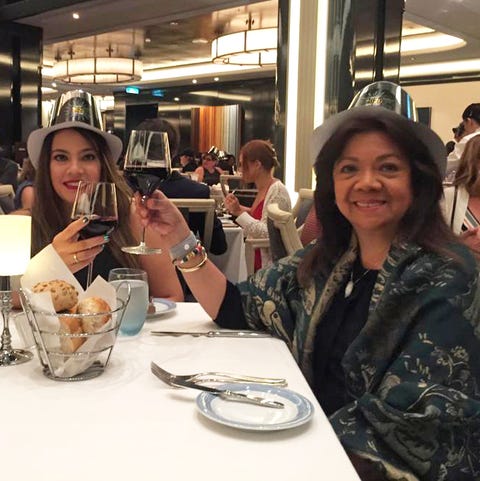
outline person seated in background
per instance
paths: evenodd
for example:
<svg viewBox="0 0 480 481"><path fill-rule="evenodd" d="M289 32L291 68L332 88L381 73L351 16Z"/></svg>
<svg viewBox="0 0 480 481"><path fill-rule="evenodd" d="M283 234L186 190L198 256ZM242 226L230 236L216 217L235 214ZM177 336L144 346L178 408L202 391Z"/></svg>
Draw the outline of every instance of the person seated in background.
<svg viewBox="0 0 480 481"><path fill-rule="evenodd" d="M6 157L2 156L0 158L0 185L11 185L14 193L16 191L18 183L18 164L12 160ZM7 214L14 210L14 205L13 198L9 195L0 197L0 208L3 213ZM0 151L3 155L4 150Z"/></svg>
<svg viewBox="0 0 480 481"><path fill-rule="evenodd" d="M5 152L1 149L0 154L1 154L0 159L0 185L12 185L14 192L17 188L18 184L18 174L19 168L18 164L14 161L2 155Z"/></svg>
<svg viewBox="0 0 480 481"><path fill-rule="evenodd" d="M480 136L476 135L466 143L452 184L444 186L445 200L445 211L446 219L455 234L459 235L463 242L471 248L477 258L480 260L480 149Z"/></svg>
<svg viewBox="0 0 480 481"><path fill-rule="evenodd" d="M394 479L433 481L453 481L478 478L480 442L478 433L480 410L479 270L470 249L457 240L446 223L440 207L445 160L444 143L430 128L377 105L353 107L327 119L314 133L316 186L315 203L322 233L318 241L251 276L247 281L233 286L201 251L185 260L177 251L190 239L189 229L178 210L158 191L143 205L137 196L136 206L143 223L161 234L170 248L170 254L198 301L217 324L225 328L267 330L287 343L363 481Z"/></svg>
<svg viewBox="0 0 480 481"><path fill-rule="evenodd" d="M220 180L220 175L223 173L221 169L217 167L217 159L215 155L211 153L203 153L202 156L201 165L195 170L195 174L197 174L197 180L206 184L209 186L219 184Z"/></svg>
<svg viewBox="0 0 480 481"><path fill-rule="evenodd" d="M235 157L232 155L224 152L223 151L219 157L217 166L225 173L230 175L234 175Z"/></svg>
<svg viewBox="0 0 480 481"><path fill-rule="evenodd" d="M198 168L197 164L195 160L195 152L191 149L187 148L182 151L179 155L179 159L181 167L181 173L193 172Z"/></svg>
<svg viewBox="0 0 480 481"><path fill-rule="evenodd" d="M14 206L16 210L20 209L31 210L33 206L34 198L34 190L35 170L32 164L28 158L23 160L22 170L19 179L19 184L15 193L14 202Z"/></svg>
<svg viewBox="0 0 480 481"><path fill-rule="evenodd" d="M447 164L446 178L450 180L454 176L464 149L467 142L472 138L480 133L480 103L473 103L467 106L462 114L462 121L455 134L456 143L453 151L448 155ZM460 127L461 124L463 127L463 133Z"/></svg>
<svg viewBox="0 0 480 481"><path fill-rule="evenodd" d="M208 186L190 179L182 175L178 172L172 171L170 175L159 185L158 189L162 191L168 198L185 198L206 199L210 198L210 190ZM226 252L227 248L227 244L222 222L218 219L216 214L214 214L214 221L211 245L210 246L210 252L216 255L220 255ZM197 235L200 240L203 240L205 214L200 212L197 213L193 212L188 214L188 223L192 231Z"/></svg>
<svg viewBox="0 0 480 481"><path fill-rule="evenodd" d="M35 202L30 212L21 210L16 213L32 215L32 255L36 254L50 243L83 287L86 288L87 266L93 262L93 280L98 274L107 280L110 269L121 267L132 267L144 269L148 275L150 296L167 298L177 301L183 300L183 292L174 268L167 254L144 256L129 255L121 250L122 246L139 244L142 229L137 217L131 213L131 200L133 193L116 167L116 162L122 150L122 143L119 138L98 128L93 117L97 112L94 97L83 91L73 91L62 95L55 111L57 115L51 126L33 131L28 137L27 146L30 160L36 170L35 187ZM82 218L72 221L70 217L79 181L108 182L116 184L119 225L109 234L82 239L80 233L88 219ZM148 243L161 248L164 240L149 228L147 235Z"/></svg>
<svg viewBox="0 0 480 481"><path fill-rule="evenodd" d="M235 222L244 229L244 237L257 238L268 238L267 217L267 206L271 203L277 203L280 209L291 212L291 201L285 185L273 175L275 168L279 165L274 147L269 141L261 140L251 140L240 149L239 162L242 173L242 181L254 183L258 190L253 203L250 207L242 206L233 193L229 193L225 198L224 204L227 211L236 217ZM268 266L271 262L271 257L269 249L257 249L255 253L255 261L254 266L255 270Z"/></svg>

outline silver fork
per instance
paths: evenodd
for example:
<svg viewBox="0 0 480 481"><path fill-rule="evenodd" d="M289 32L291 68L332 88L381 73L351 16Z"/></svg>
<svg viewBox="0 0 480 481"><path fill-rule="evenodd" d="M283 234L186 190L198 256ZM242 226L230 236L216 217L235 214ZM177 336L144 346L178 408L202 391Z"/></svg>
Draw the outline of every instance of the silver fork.
<svg viewBox="0 0 480 481"><path fill-rule="evenodd" d="M213 382L225 382L240 383L248 382L260 384L272 385L280 387L284 387L288 385L286 379L276 378L270 378L232 374L219 372L209 372L183 375L173 374L161 368L156 363L156 368L161 371L166 381L172 385L176 386L175 381L180 382L186 381L195 383L200 382L204 383Z"/></svg>
<svg viewBox="0 0 480 481"><path fill-rule="evenodd" d="M170 378L169 373L165 371L153 362L151 362L151 370L153 374L164 382L171 386L178 387L191 388L211 393L229 401L234 401L252 404L263 407L281 409L285 406L282 402L266 397L256 395L250 392L239 392L229 389L222 389L216 388L202 384L198 384L191 381L175 379L174 383Z"/></svg>

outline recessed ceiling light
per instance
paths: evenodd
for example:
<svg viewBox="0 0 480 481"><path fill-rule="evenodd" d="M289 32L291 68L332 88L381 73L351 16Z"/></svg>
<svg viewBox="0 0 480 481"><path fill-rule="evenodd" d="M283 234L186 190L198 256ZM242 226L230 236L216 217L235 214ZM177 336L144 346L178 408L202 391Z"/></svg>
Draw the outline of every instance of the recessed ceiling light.
<svg viewBox="0 0 480 481"><path fill-rule="evenodd" d="M214 77L214 81L216 82L219 81L219 77Z"/></svg>
<svg viewBox="0 0 480 481"><path fill-rule="evenodd" d="M197 79L193 79L192 82L194 84L198 83L197 82Z"/></svg>
<svg viewBox="0 0 480 481"><path fill-rule="evenodd" d="M76 12L75 11L72 15L72 17L76 20L78 20L80 17L80 15Z"/></svg>
<svg viewBox="0 0 480 481"><path fill-rule="evenodd" d="M181 99L178 97L174 97L174 101L178 101L177 102Z"/></svg>
<svg viewBox="0 0 480 481"><path fill-rule="evenodd" d="M192 38L192 43L195 44L206 44L210 42L206 39L204 38L194 38L193 40Z"/></svg>
<svg viewBox="0 0 480 481"><path fill-rule="evenodd" d="M179 23L176 21L171 21L170 24L170 26L178 26Z"/></svg>
<svg viewBox="0 0 480 481"><path fill-rule="evenodd" d="M150 43L151 42L151 38L150 37L146 37L145 39L145 43Z"/></svg>

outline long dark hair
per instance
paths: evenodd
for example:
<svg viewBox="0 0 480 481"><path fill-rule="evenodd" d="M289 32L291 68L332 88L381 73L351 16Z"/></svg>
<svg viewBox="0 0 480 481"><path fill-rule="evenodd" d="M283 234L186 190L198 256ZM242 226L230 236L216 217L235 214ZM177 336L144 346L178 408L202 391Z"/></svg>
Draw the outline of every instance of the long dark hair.
<svg viewBox="0 0 480 481"><path fill-rule="evenodd" d="M66 227L70 222L70 212L66 212L64 202L53 189L50 172L50 158L53 139L56 132L52 132L46 137L41 150L35 182L35 201L32 211L32 256L37 253L52 241L54 236ZM133 237L128 220L130 216L130 201L132 193L125 180L117 170L108 147L103 137L90 130L75 128L75 130L91 144L100 160L101 168L100 180L106 182L116 183L118 212L120 221L118 228L113 231L109 245L112 253L116 260L126 267L139 267L138 258L124 253L119 248L123 245L133 245L138 241Z"/></svg>
<svg viewBox="0 0 480 481"><path fill-rule="evenodd" d="M387 118L358 117L345 121L324 145L317 157L315 164L317 183L314 199L318 219L322 227L321 237L299 266L298 275L301 284L305 286L318 271L326 275L338 259L348 248L352 233L352 224L342 215L335 202L333 175L333 168L348 141L356 134L371 132L381 132L388 136L402 151L410 163L412 189L414 201L401 220L397 239L414 242L430 251L456 258L455 254L449 250L448 245L456 239L445 221L439 203L443 193L440 170L426 147L418 138L408 122L396 122Z"/></svg>

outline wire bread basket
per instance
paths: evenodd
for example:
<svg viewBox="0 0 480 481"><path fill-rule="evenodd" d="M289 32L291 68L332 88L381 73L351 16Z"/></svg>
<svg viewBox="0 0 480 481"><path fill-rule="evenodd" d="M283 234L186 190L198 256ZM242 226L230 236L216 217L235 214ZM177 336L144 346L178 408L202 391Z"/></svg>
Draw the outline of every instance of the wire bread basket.
<svg viewBox="0 0 480 481"><path fill-rule="evenodd" d="M64 313L54 313L34 308L27 296L21 291L21 302L35 341L39 359L43 368L44 375L51 379L58 381L78 381L90 379L102 375L109 361L118 333L123 316L130 297L129 288L126 300L117 298L117 307L109 311L92 314ZM90 320L92 324L101 317L109 320L99 329L94 332L83 332L73 333L67 332L59 326L75 322L87 325Z"/></svg>

